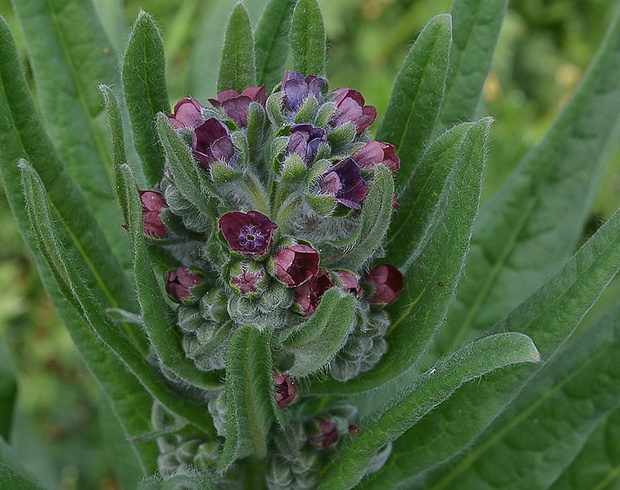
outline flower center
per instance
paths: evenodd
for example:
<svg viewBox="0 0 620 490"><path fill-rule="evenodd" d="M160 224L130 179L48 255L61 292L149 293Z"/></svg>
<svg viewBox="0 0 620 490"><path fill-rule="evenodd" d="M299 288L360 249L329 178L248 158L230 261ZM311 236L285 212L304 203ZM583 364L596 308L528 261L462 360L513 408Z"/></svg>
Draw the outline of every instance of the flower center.
<svg viewBox="0 0 620 490"><path fill-rule="evenodd" d="M241 228L239 235L239 244L245 249L251 251L261 247L265 243L265 239L261 231L258 227L251 225L246 225Z"/></svg>

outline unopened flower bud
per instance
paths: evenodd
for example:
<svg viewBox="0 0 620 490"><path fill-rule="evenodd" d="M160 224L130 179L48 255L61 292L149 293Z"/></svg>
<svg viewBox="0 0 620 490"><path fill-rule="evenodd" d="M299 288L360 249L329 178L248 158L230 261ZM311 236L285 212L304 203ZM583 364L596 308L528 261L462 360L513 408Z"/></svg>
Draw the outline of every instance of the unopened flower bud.
<svg viewBox="0 0 620 490"><path fill-rule="evenodd" d="M190 303L199 299L194 295L192 291L195 287L204 282L204 279L198 274L189 270L187 267L183 266L168 273L165 278L165 287L166 291L171 298L182 303Z"/></svg>
<svg viewBox="0 0 620 490"><path fill-rule="evenodd" d="M334 422L319 418L316 421L316 429L318 430L318 434L310 438L310 441L314 444L325 450L334 446L338 440L339 436L336 424Z"/></svg>
<svg viewBox="0 0 620 490"><path fill-rule="evenodd" d="M273 256L273 261L275 272L275 276L282 282L290 287L296 287L301 285L308 281L319 272L319 267L320 257L318 252L310 246L298 243L287 247L278 249Z"/></svg>
<svg viewBox="0 0 620 490"><path fill-rule="evenodd" d="M395 148L393 144L376 141L370 141L352 155L352 157L361 169L371 169L382 163L392 172L397 171L400 167L400 158L397 156Z"/></svg>
<svg viewBox="0 0 620 490"><path fill-rule="evenodd" d="M226 241L232 249L245 255L262 255L268 248L272 239L273 231L278 227L268 217L256 211L249 211L246 213L235 211L224 214L219 221L219 226Z"/></svg>
<svg viewBox="0 0 620 490"><path fill-rule="evenodd" d="M389 304L394 302L403 291L404 282L402 273L394 266L390 264L381 264L372 269L365 278L366 282L373 286L374 290L368 300L372 304Z"/></svg>
<svg viewBox="0 0 620 490"><path fill-rule="evenodd" d="M257 87L249 87L243 90L241 94L237 91L233 89L226 90L219 93L217 99L209 99L209 102L215 107L221 107L230 118L240 127L247 127L248 123L248 117L249 107L252 102L256 102L264 106L267 98L264 85Z"/></svg>
<svg viewBox="0 0 620 490"><path fill-rule="evenodd" d="M326 133L324 129L319 127L314 127L310 124L296 124L291 127L291 133L288 144L288 153L296 153L304 160L306 164L310 164L316 156L319 145L327 141Z"/></svg>
<svg viewBox="0 0 620 490"><path fill-rule="evenodd" d="M161 238L167 234L167 228L162 221L160 215L161 211L167 207L166 201L161 193L153 191L140 191L139 193L142 205L143 217L144 233L150 236Z"/></svg>
<svg viewBox="0 0 620 490"><path fill-rule="evenodd" d="M365 199L367 192L367 187L366 182L362 179L360 170L355 161L351 158L346 158L331 168L323 177L319 183L320 190L324 194L334 196L339 203L349 208L357 209L361 209L360 203Z"/></svg>
<svg viewBox="0 0 620 490"><path fill-rule="evenodd" d="M282 409L286 408L289 405L294 402L297 396L297 391L289 376L276 372L274 372L274 378L276 399L278 406Z"/></svg>
<svg viewBox="0 0 620 490"><path fill-rule="evenodd" d="M294 301L303 316L311 316L315 311L324 293L334 285L326 271L321 271L316 276L306 283L295 289L294 296Z"/></svg>
<svg viewBox="0 0 620 490"><path fill-rule="evenodd" d="M193 154L200 164L207 167L214 162L219 160L227 163L231 160L234 154L234 147L228 127L216 118L210 118L195 129L192 144Z"/></svg>
<svg viewBox="0 0 620 490"><path fill-rule="evenodd" d="M231 278L229 284L238 294L245 295L250 295L253 293L257 296L266 285L268 278L262 266L253 262L241 262L231 269Z"/></svg>
<svg viewBox="0 0 620 490"><path fill-rule="evenodd" d="M169 120L174 129L188 128L194 130L203 123L202 114L203 106L191 97L187 97L180 100L175 106L173 115L168 115Z"/></svg>
<svg viewBox="0 0 620 490"><path fill-rule="evenodd" d="M375 106L365 105L365 100L361 93L345 86L334 91L337 95L333 102L337 108L330 121L330 126L336 128L348 122L352 123L356 126L358 134L362 132L372 124L376 118L377 112Z"/></svg>
<svg viewBox="0 0 620 490"><path fill-rule="evenodd" d="M304 103L307 97L311 95L318 101L322 91L325 80L314 75L310 75L305 78L300 72L292 72L288 70L285 75L282 82L282 89L284 93L283 101L286 109L294 113L298 111Z"/></svg>
<svg viewBox="0 0 620 490"><path fill-rule="evenodd" d="M346 291L352 294L357 297L359 297L362 291L362 289L356 276L350 272L344 270L340 270L335 272L336 276L337 276L341 283L341 287Z"/></svg>

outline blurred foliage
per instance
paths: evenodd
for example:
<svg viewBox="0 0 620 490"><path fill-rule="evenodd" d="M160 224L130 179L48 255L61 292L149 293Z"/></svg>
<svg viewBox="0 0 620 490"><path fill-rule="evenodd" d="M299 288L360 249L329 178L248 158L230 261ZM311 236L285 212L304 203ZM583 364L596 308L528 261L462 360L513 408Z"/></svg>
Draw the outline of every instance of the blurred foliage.
<svg viewBox="0 0 620 490"><path fill-rule="evenodd" d="M19 398L11 441L22 458L50 487L66 489L89 488L112 489L117 487L102 447L97 415L98 392L45 295L31 259L25 250L0 188L0 335L8 345L18 370ZM526 150L536 143L577 84L601 40L615 0L514 0L509 7L492 70L484 90L485 100L478 112L495 117L490 140L490 167L486 178L485 198L490 197ZM394 78L412 42L429 18L450 8L449 0L319 0L325 19L329 45L328 75L333 87L347 85L359 90L381 115L387 106ZM225 23L213 20L227 13L236 0L94 0L115 49L122 52L131 23L141 8L151 13L161 27L168 58L168 81L172 103L190 93L200 99L200 92L212 97L219 66L204 66L192 70L192 64L200 64L207 51L221 49L210 39L220 39ZM592 231L620 205L620 156L618 152L608 173L592 218ZM0 13L6 18L15 34L27 69L26 52L9 0L0 0ZM245 0L255 23L262 8L263 0ZM611 288L611 295L620 288Z"/></svg>

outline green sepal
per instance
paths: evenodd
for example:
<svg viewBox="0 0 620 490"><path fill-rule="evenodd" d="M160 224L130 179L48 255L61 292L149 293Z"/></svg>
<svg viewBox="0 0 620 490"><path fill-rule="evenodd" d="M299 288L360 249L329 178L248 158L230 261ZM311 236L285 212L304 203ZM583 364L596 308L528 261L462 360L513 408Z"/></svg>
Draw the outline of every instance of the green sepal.
<svg viewBox="0 0 620 490"><path fill-rule="evenodd" d="M316 116L318 109L318 102L316 98L309 93L304 102L300 108L295 116L294 122L297 124L300 123L308 123L312 124Z"/></svg>
<svg viewBox="0 0 620 490"><path fill-rule="evenodd" d="M209 167L209 171L212 179L214 183L218 184L222 184L229 183L240 178L244 173L240 170L234 169L229 166L224 162L220 161L214 161Z"/></svg>
<svg viewBox="0 0 620 490"><path fill-rule="evenodd" d="M305 163L297 153L293 153L285 160L281 170L281 181L285 183L292 183L300 181L306 176L307 168Z"/></svg>
<svg viewBox="0 0 620 490"><path fill-rule="evenodd" d="M306 199L314 211L316 211L319 215L324 216L330 216L336 208L338 203L334 197L330 195L305 195Z"/></svg>
<svg viewBox="0 0 620 490"><path fill-rule="evenodd" d="M321 176L327 172L331 166L330 160L322 159L316 161L312 166L306 178L306 185L309 190L311 189Z"/></svg>
<svg viewBox="0 0 620 490"><path fill-rule="evenodd" d="M275 396L275 391L270 346L270 334L268 330L261 330L255 324L238 327L230 339L226 357L226 399L228 406L226 421L226 440L218 466L219 472L224 472L235 460L254 455L262 459L267 453L267 436L274 417L272 400Z"/></svg>
<svg viewBox="0 0 620 490"><path fill-rule="evenodd" d="M381 164L375 168L375 177L370 191L363 204L359 224L351 238L331 245L344 250L337 255L325 259L325 264L331 268L340 267L357 270L363 266L374 253L383 243L390 221L394 188L392 173L388 168Z"/></svg>
<svg viewBox="0 0 620 490"><path fill-rule="evenodd" d="M256 85L256 74L253 33L248 12L242 3L238 3L234 8L230 16L226 32L217 86L218 93L228 89L233 89L240 93L248 87Z"/></svg>
<svg viewBox="0 0 620 490"><path fill-rule="evenodd" d="M320 106L317 112L314 124L315 126L325 128L333 115L336 112L337 108L334 104L330 102L326 102Z"/></svg>
<svg viewBox="0 0 620 490"><path fill-rule="evenodd" d="M351 122L347 122L336 129L328 133L327 136L328 141L334 150L337 151L345 147L354 141L357 134L357 127Z"/></svg>
<svg viewBox="0 0 620 490"><path fill-rule="evenodd" d="M249 159L252 163L254 167L258 167L255 163L259 161L259 152L266 138L266 112L262 105L256 102L252 102L249 107L248 111L247 142L249 149ZM264 159L260 159L260 163L264 163ZM264 178L268 178L266 174Z"/></svg>
<svg viewBox="0 0 620 490"><path fill-rule="evenodd" d="M271 145L270 160L271 158L273 172L279 175L282 171L282 167L286 153L287 153L288 143L289 139L288 136L276 136L273 140Z"/></svg>
<svg viewBox="0 0 620 490"><path fill-rule="evenodd" d="M269 119L271 123L274 128L279 128L285 124L284 118L282 110L282 102L283 92L275 92L268 97L265 108Z"/></svg>
<svg viewBox="0 0 620 490"><path fill-rule="evenodd" d="M318 4L316 0L299 0L294 9L289 34L293 60L294 70L306 75L314 74L319 76L325 74L326 58L326 35L321 12Z"/></svg>
<svg viewBox="0 0 620 490"><path fill-rule="evenodd" d="M151 16L141 10L133 26L123 61L122 73L123 89L131 123L135 147L140 157L143 167L143 172L148 186L152 188L162 178L165 160L161 147L153 142L157 141L156 115L160 112L170 114L170 106L165 75L165 61L163 39Z"/></svg>
<svg viewBox="0 0 620 490"><path fill-rule="evenodd" d="M294 353L295 357L294 365L287 372L292 376L306 376L324 369L344 344L355 321L355 297L335 287L328 290L323 296L317 309L309 319L299 325L283 331L279 334L279 340L289 351Z"/></svg>

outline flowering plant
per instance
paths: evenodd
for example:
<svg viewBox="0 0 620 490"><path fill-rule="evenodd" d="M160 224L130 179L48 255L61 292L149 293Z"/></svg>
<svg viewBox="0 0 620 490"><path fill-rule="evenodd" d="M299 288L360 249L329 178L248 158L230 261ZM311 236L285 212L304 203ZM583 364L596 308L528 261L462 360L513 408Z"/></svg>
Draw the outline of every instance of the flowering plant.
<svg viewBox="0 0 620 490"><path fill-rule="evenodd" d="M0 171L18 225L37 262L47 290L97 381L114 416L112 424L123 436L117 457L119 477L127 487L156 488L412 488L479 487L564 488L575 474L589 487L607 484L617 463L586 473L591 451L603 450L605 435L618 430L619 364L612 362L620 348L618 306L612 308L573 344L563 345L620 267L620 217L614 214L572 257L603 168L605 148L614 141L620 110L620 9L591 68L545 138L525 158L496 197L478 212L490 119L473 117L503 17L503 1L455 0L450 14L433 17L417 38L395 82L391 102L373 134L377 110L353 87L331 87L325 73L325 32L316 0L269 0L254 32L243 4L232 9L226 33L216 95L204 102L187 95L171 109L166 88L162 39L151 17L142 11L136 20L122 62L121 87L93 83L114 79L116 65L90 2L83 0L41 43L27 22L37 16L30 2L14 4L26 31L45 127L26 83L7 24L0 22L0 131L3 143ZM0 478L25 488L38 487L2 441ZM87 39L74 38L70 14L94 26ZM108 128L98 128L96 114L103 93ZM56 93L54 86L62 79L79 90ZM54 64L54 48L67 53L66 66ZM73 68L82 62L95 65L75 79ZM104 150L104 133L108 131L112 152Z"/></svg>

